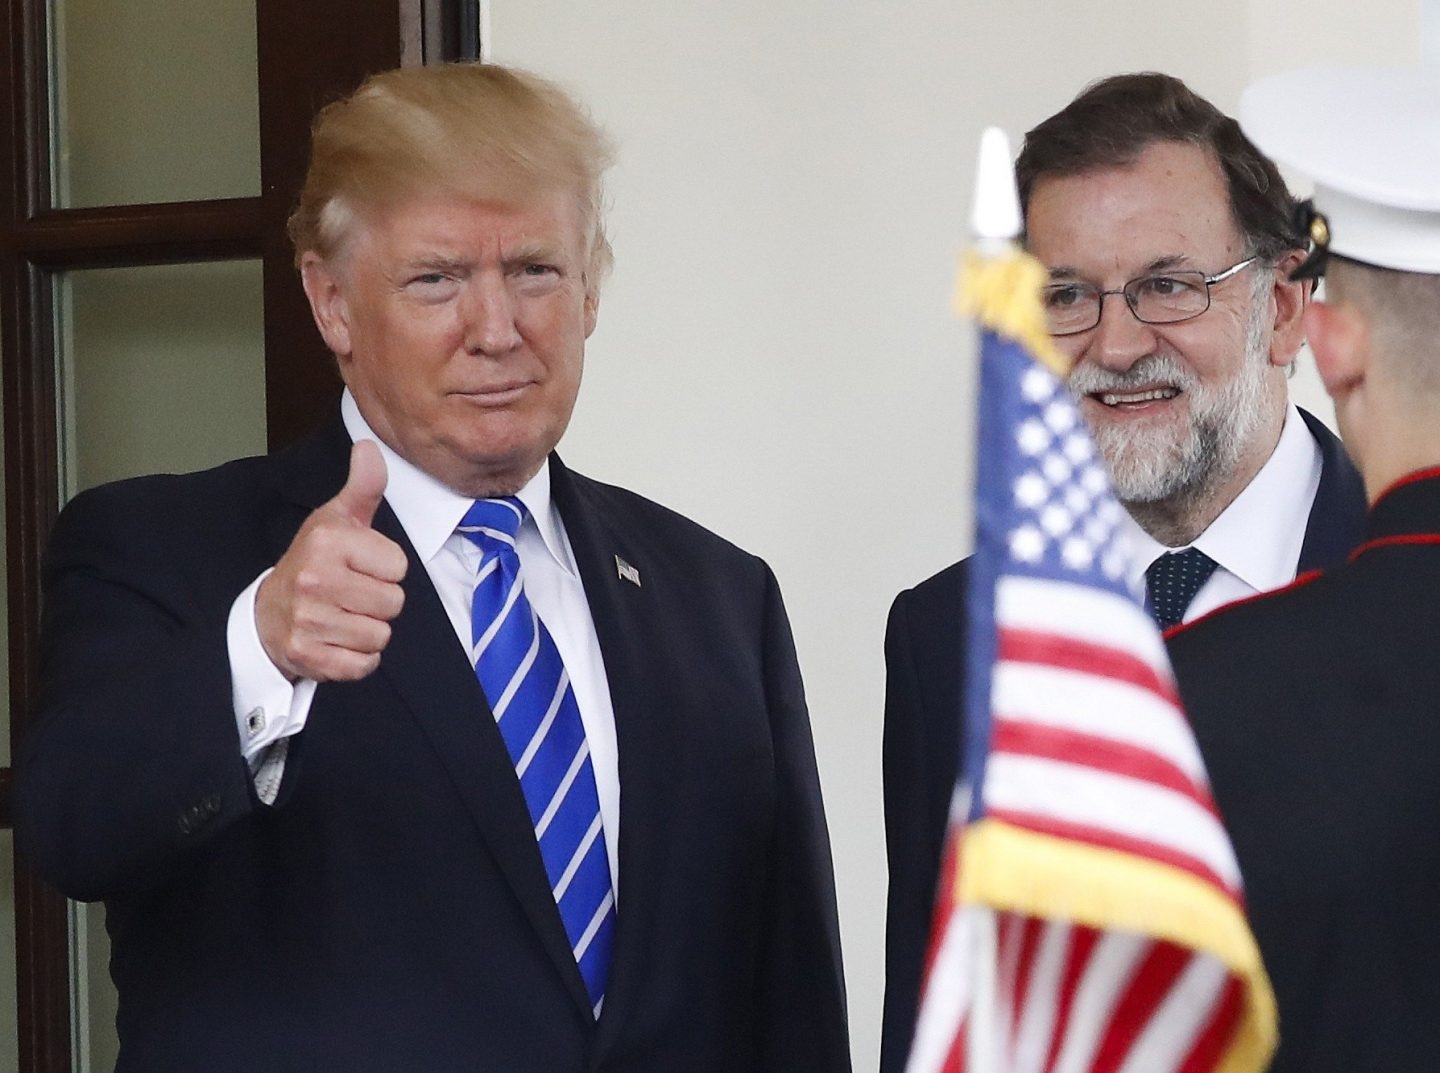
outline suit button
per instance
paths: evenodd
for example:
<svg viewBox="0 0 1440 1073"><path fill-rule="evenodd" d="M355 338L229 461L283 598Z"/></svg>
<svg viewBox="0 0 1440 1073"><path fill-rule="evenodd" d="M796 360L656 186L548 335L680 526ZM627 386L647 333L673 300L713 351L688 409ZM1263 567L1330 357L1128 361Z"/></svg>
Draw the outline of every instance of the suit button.
<svg viewBox="0 0 1440 1073"><path fill-rule="evenodd" d="M221 796L212 794L183 810L178 818L178 826L182 834L189 835L193 833L219 813L222 805Z"/></svg>

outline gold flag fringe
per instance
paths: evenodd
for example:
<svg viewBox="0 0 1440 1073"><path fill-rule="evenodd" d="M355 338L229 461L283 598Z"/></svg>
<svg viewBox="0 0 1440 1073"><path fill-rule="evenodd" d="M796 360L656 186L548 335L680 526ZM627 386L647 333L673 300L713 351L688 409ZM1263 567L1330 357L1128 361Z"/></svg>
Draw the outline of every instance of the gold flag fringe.
<svg viewBox="0 0 1440 1073"><path fill-rule="evenodd" d="M1069 374L1070 362L1055 346L1045 324L1040 302L1041 291L1048 278L1044 266L1016 247L998 255L988 255L972 250L965 253L955 291L954 308L958 314L975 319L981 325L1024 346L1034 357L1061 378Z"/></svg>

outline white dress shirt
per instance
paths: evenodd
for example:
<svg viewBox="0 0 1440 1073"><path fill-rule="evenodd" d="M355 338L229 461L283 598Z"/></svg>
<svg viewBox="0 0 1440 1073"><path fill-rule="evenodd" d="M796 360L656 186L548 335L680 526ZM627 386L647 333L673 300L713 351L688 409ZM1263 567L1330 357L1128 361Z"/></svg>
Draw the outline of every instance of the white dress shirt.
<svg viewBox="0 0 1440 1073"><path fill-rule="evenodd" d="M609 687L593 620L563 522L552 503L548 460L517 495L528 511L516 541L527 597L552 636L570 678L592 758L614 890L618 892L619 775L617 738ZM347 389L341 403L342 416L352 440L370 439L378 444L388 470L385 497L424 566L451 622L462 657L468 661L471 634L470 611L481 549L455 531L473 500L454 492L396 454L371 431ZM252 767L262 800L273 801L283 766L286 740L304 727L317 683L308 679L290 684L264 653L254 621L254 595L268 570L238 597L230 613L228 636L235 710L243 754Z"/></svg>
<svg viewBox="0 0 1440 1073"><path fill-rule="evenodd" d="M1188 622L1233 601L1287 585L1295 578L1308 519L1319 486L1322 464L1320 449L1294 404L1289 405L1276 448L1252 480L1192 544L1218 564L1216 570L1196 594L1182 620ZM1182 550L1161 545L1126 514L1124 523L1142 571L1166 552Z"/></svg>

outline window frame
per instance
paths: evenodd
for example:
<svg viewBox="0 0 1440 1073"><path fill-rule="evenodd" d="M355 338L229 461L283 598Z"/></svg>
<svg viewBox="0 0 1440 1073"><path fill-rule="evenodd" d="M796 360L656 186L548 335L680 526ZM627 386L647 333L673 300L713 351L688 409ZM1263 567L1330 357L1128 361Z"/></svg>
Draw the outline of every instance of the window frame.
<svg viewBox="0 0 1440 1073"><path fill-rule="evenodd" d="M272 449L298 440L331 412L341 387L300 289L284 224L304 176L314 111L354 88L369 72L406 65L480 56L478 0L256 0L261 192L257 197L64 209L50 205L50 88L45 0L7 0L0 32L0 145L6 146L0 178L0 404L3 408L5 505L12 758L23 736L37 688L40 567L45 542L60 505L55 319L51 293L54 273L67 270L254 258L262 260L267 441ZM15 885L19 1073L70 1073L73 1067L68 907L65 898L35 878L17 850ZM11 770L0 767L0 827L11 826Z"/></svg>

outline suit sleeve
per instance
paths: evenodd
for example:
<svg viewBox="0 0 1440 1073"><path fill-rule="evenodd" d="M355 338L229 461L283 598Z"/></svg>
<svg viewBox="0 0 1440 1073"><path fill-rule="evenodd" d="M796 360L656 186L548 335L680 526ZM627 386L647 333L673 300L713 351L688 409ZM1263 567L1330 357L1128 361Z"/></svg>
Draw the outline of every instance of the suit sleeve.
<svg viewBox="0 0 1440 1073"><path fill-rule="evenodd" d="M171 870L255 804L235 729L225 631L228 603L206 606L180 565L176 549L156 535L167 531L118 488L108 487L78 497L58 519L46 557L41 645L41 686L34 723L19 756L15 791L17 844L43 876L72 898L94 900L162 883Z"/></svg>
<svg viewBox="0 0 1440 1073"><path fill-rule="evenodd" d="M927 755L920 690L907 612L911 593L898 595L889 615L885 639L886 683L883 740L884 813L889 874L885 958L886 973L881 1042L881 1073L903 1073L916 1021L919 987L927 947L938 867L938 852L923 835L926 830Z"/></svg>
<svg viewBox="0 0 1440 1073"><path fill-rule="evenodd" d="M848 1030L832 861L809 720L792 634L775 579L766 569L765 683L770 712L778 788L770 905L762 953L757 1069L770 1073L844 1073L850 1069Z"/></svg>

